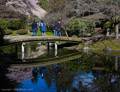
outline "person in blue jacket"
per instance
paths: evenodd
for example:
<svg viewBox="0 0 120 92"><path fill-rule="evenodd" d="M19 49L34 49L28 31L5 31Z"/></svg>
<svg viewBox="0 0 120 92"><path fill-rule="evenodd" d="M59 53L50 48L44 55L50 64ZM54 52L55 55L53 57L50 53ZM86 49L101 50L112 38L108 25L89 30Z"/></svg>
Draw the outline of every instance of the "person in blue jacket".
<svg viewBox="0 0 120 92"><path fill-rule="evenodd" d="M33 36L37 36L37 22L36 24L35 19L32 24Z"/></svg>
<svg viewBox="0 0 120 92"><path fill-rule="evenodd" d="M41 33L42 31L42 36L45 36L46 26L44 22L42 21L44 20L41 20L40 27Z"/></svg>

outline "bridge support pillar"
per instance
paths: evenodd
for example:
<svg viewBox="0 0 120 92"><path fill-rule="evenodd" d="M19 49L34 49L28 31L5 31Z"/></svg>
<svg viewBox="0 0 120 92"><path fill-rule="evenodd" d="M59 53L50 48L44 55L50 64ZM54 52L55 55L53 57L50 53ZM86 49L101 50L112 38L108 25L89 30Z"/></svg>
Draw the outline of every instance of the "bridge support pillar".
<svg viewBox="0 0 120 92"><path fill-rule="evenodd" d="M57 50L57 43L55 41L54 46L55 44L55 50Z"/></svg>
<svg viewBox="0 0 120 92"><path fill-rule="evenodd" d="M24 47L25 43L22 43L21 47L22 51L23 54L24 52Z"/></svg>
<svg viewBox="0 0 120 92"><path fill-rule="evenodd" d="M22 59L24 59L24 47L25 43L22 43L21 47L22 51Z"/></svg>
<svg viewBox="0 0 120 92"><path fill-rule="evenodd" d="M54 43L55 47L55 56L57 56L57 43L56 42Z"/></svg>

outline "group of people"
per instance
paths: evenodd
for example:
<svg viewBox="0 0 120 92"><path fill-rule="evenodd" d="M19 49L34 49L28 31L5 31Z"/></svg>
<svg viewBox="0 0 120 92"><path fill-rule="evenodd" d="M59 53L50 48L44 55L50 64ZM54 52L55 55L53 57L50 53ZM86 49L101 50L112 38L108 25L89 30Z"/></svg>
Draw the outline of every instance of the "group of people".
<svg viewBox="0 0 120 92"><path fill-rule="evenodd" d="M38 28L37 26L37 22L34 20L32 24L33 36L37 36L37 32ZM45 36L45 30L46 32L45 24L42 19L41 22L39 26L42 33L42 36Z"/></svg>
<svg viewBox="0 0 120 92"><path fill-rule="evenodd" d="M54 36L61 36L61 21L60 20L56 21L56 23L54 25L53 32L54 30ZM40 24L39 25L41 33L42 31L42 36L43 36L47 35L45 34L46 28L46 26L44 22L43 21L42 19ZM37 36L37 31L38 29L37 22L34 20L32 24L33 36Z"/></svg>

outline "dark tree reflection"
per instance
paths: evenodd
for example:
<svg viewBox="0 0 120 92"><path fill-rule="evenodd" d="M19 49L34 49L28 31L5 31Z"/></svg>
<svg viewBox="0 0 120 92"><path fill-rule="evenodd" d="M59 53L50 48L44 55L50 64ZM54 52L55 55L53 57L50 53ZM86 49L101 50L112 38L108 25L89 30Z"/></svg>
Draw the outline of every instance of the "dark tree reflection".
<svg viewBox="0 0 120 92"><path fill-rule="evenodd" d="M14 80L12 80L5 76L7 75L4 75L8 72L5 66L4 65L0 65L0 92L3 92L1 91L6 92L8 92L5 90L9 89L9 92L17 92L17 90L16 89L21 87L22 84Z"/></svg>
<svg viewBox="0 0 120 92"><path fill-rule="evenodd" d="M3 28L2 30L0 26L0 45L3 45L4 43L4 38L3 40L4 34Z"/></svg>
<svg viewBox="0 0 120 92"><path fill-rule="evenodd" d="M17 72L18 70L20 75L20 71L24 73L24 75L26 74L28 75L32 74L32 82L38 84L39 80L43 81L45 84L46 91L47 90L55 89L56 92L120 92L120 60L119 56L112 56L100 54L90 53L82 53L81 57L77 59L61 63L54 64L52 65L48 65L40 67L31 68L19 69L12 69L15 70L10 73L14 74L13 73L17 75ZM16 84L16 81L15 83L15 87L19 86L19 84ZM28 76L26 79L31 78L30 76ZM42 83L40 86L41 87L42 84L42 87L43 87ZM19 79L19 77L16 78ZM33 69L33 73L32 71ZM25 80L25 76L24 78ZM6 80L5 82L7 82ZM12 83L14 83L13 81ZM47 83L47 87L46 85ZM28 73L29 71L29 74ZM14 78L15 80L15 77Z"/></svg>

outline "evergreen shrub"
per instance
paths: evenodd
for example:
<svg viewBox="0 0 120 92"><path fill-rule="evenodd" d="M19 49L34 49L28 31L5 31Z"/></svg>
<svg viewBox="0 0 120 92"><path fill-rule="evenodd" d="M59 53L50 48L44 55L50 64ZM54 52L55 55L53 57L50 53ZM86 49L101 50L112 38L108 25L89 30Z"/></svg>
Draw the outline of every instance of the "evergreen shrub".
<svg viewBox="0 0 120 92"><path fill-rule="evenodd" d="M17 32L17 34L21 35L26 34L27 34L27 30L23 29L19 29Z"/></svg>
<svg viewBox="0 0 120 92"><path fill-rule="evenodd" d="M6 29L4 30L5 34L5 35L9 35L12 34L12 30L10 29Z"/></svg>

